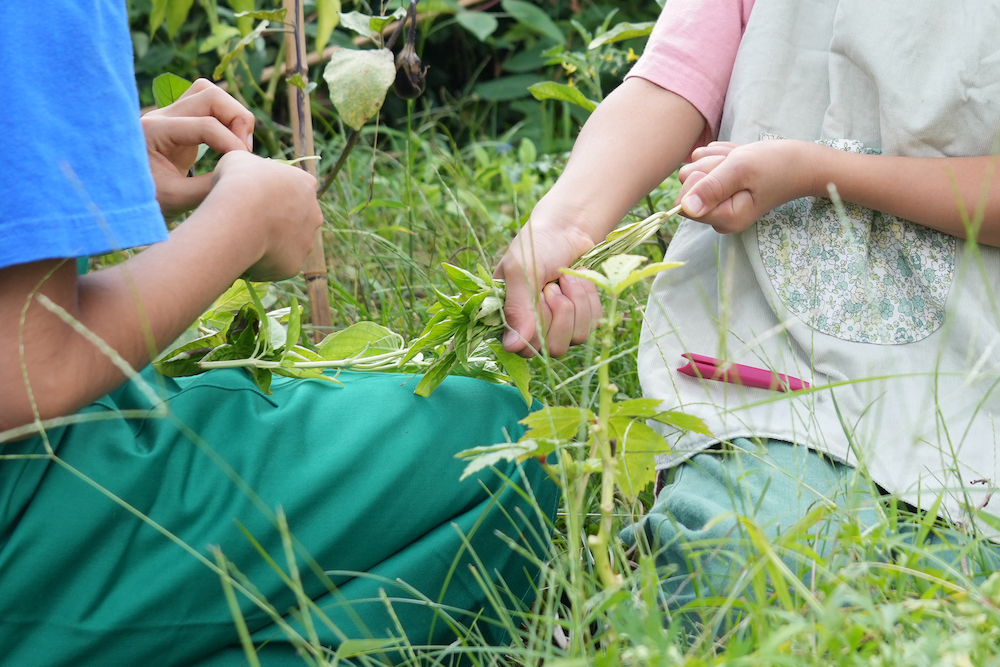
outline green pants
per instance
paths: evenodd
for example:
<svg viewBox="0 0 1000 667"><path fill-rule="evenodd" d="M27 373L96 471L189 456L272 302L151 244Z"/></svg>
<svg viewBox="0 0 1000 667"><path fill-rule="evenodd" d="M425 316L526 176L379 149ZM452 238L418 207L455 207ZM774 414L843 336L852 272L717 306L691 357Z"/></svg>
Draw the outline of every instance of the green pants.
<svg viewBox="0 0 1000 667"><path fill-rule="evenodd" d="M449 378L429 400L412 395L416 378L391 374L341 372L342 388L314 381L276 379L271 397L261 393L242 370L213 371L195 378L165 379L148 370L142 374L166 398L167 418L122 419L116 411L151 407L133 385L127 385L83 411L84 416L104 415L111 419L77 423L48 433L57 460L14 458L46 452L41 437L0 447L0 663L13 666L94 665L243 665L245 659L219 577L202 559L215 562L209 545L218 545L256 593L305 638L307 631L295 612L296 595L243 531L286 572L290 569L273 512L281 507L298 545L297 564L305 591L323 610L311 620L322 644L335 650L346 639L405 637L411 645L447 645L474 624L487 642L504 642L504 630L495 620L509 609L530 607L536 566L507 543L504 536L544 560L559 491L538 465L509 466L458 481L465 464L453 457L460 449L519 438L527 409L516 390L465 378ZM267 612L237 592L237 601L265 666L305 665L291 640ZM149 518L143 521L121 503Z"/></svg>
<svg viewBox="0 0 1000 667"><path fill-rule="evenodd" d="M779 441L767 441L758 445L744 438L720 449L701 453L672 470L672 479L659 494L655 504L639 524L626 528L620 536L630 546L641 540L644 551L656 559L663 605L672 611L696 609L702 599L750 595L745 574L763 559L766 547L773 549L793 574L806 581L814 571L811 553L832 560L826 564L835 568L837 559L847 557L837 549L848 539L886 519L885 500L877 488L853 469L806 448ZM905 557L919 535L921 557L934 560L924 565L965 571L976 579L1000 568L1000 547L971 539L940 523L922 532L915 516L892 527L893 537L884 541L897 553L869 554L877 558Z"/></svg>

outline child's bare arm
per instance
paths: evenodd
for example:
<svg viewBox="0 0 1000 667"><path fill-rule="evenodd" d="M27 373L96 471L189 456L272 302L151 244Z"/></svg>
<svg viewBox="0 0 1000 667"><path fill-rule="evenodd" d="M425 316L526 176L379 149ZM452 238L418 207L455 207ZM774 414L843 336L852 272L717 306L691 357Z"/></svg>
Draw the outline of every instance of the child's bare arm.
<svg viewBox="0 0 1000 667"><path fill-rule="evenodd" d="M495 274L507 280L506 320L510 328L503 341L506 349L530 357L542 344L535 325L534 304L536 291L546 286L536 305L546 330L545 337L550 353L563 354L570 344L585 341L593 319L600 315L600 303L589 283L568 279L558 273L606 236L637 202L669 176L689 153L705 127L705 119L688 101L641 78L630 78L614 91L597 109L582 129L564 173L533 211L529 221L513 241Z"/></svg>
<svg viewBox="0 0 1000 667"><path fill-rule="evenodd" d="M971 218L979 206L983 207L983 223L976 240L987 245L1000 246L1000 179L994 178L997 161L995 156L956 158L913 158L849 153L809 142L788 140L771 140L740 146L718 143L694 151L696 161L682 168L681 177L684 182L681 197L686 215L712 226L723 234L742 231L768 211L788 201L805 196L828 196L828 183L835 183L841 199L894 215L961 238L968 236L961 214L963 206Z"/></svg>

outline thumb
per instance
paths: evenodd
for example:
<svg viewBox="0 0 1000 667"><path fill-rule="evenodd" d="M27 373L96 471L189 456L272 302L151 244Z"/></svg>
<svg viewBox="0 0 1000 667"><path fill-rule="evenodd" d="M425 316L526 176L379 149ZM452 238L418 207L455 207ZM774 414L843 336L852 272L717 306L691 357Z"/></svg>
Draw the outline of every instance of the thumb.
<svg viewBox="0 0 1000 667"><path fill-rule="evenodd" d="M529 345L536 334L535 318L532 306L533 300L530 286L523 275L515 275L519 272L513 271L508 275L499 271L497 277L506 279L506 295L504 307L504 315L507 327L502 339L503 348L509 352L518 353L530 349Z"/></svg>
<svg viewBox="0 0 1000 667"><path fill-rule="evenodd" d="M728 162L724 161L709 173L695 172L690 175L686 184L688 190L681 202L685 215L695 218L703 216L737 193L746 188L740 175L740 170L729 167Z"/></svg>

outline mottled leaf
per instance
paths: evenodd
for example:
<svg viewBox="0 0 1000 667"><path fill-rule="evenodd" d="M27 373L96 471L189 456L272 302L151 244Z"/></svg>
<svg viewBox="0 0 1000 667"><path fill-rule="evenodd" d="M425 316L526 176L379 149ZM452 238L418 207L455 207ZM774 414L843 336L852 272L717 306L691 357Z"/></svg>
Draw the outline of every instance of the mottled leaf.
<svg viewBox="0 0 1000 667"><path fill-rule="evenodd" d="M329 86L331 99L345 124L356 130L360 129L367 121L377 115L384 101L387 91L395 79L396 70L392 53L388 49L364 50L340 49L334 53L324 71L324 78Z"/></svg>

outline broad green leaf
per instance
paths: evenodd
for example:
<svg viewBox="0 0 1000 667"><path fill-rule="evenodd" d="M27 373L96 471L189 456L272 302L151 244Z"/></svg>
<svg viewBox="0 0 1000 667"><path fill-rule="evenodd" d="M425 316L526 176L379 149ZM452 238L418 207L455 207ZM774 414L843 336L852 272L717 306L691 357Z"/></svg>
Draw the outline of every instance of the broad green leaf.
<svg viewBox="0 0 1000 667"><path fill-rule="evenodd" d="M216 333L199 338L173 350L164 358L153 362L154 368L163 375L170 377L184 377L198 374L203 371L197 364L210 352L226 342L225 336L221 333Z"/></svg>
<svg viewBox="0 0 1000 667"><path fill-rule="evenodd" d="M152 0L149 22L149 36L152 37L163 22L166 16L169 0Z"/></svg>
<svg viewBox="0 0 1000 667"><path fill-rule="evenodd" d="M484 42L497 30L499 24L496 18L492 14L482 11L471 11L463 10L457 13L456 17L457 23L474 35L479 41Z"/></svg>
<svg viewBox="0 0 1000 667"><path fill-rule="evenodd" d="M226 342L232 346L238 358L249 358L260 347L257 342L257 336L260 330L260 322L258 314L253 304L246 304L239 311L225 333Z"/></svg>
<svg viewBox="0 0 1000 667"><path fill-rule="evenodd" d="M502 345L496 341L489 341L488 345L495 355L506 373L511 379L530 409L532 400L529 388L530 380L530 372L527 359L503 349Z"/></svg>
<svg viewBox="0 0 1000 667"><path fill-rule="evenodd" d="M329 87L331 99L344 123L357 131L370 119L377 115L384 101L387 91L395 79L396 69L391 51L384 49L366 50L339 49L334 53L326 67L323 75Z"/></svg>
<svg viewBox="0 0 1000 667"><path fill-rule="evenodd" d="M620 291L618 285L626 280L632 272L648 259L638 255L614 255L608 259L602 264L601 269L616 292Z"/></svg>
<svg viewBox="0 0 1000 667"><path fill-rule="evenodd" d="M317 14L315 49L317 53L322 53L328 43L333 31L338 25L340 20L341 0L317 0L316 6Z"/></svg>
<svg viewBox="0 0 1000 667"><path fill-rule="evenodd" d="M265 394L270 395L271 393L270 388L271 382L273 378L273 374L271 370L266 368L250 367L247 369L260 390Z"/></svg>
<svg viewBox="0 0 1000 667"><path fill-rule="evenodd" d="M253 302L246 281L239 280L228 289L217 299L208 312L230 312L239 310L243 305ZM249 283L258 293L266 292L272 283L262 282L264 283Z"/></svg>
<svg viewBox="0 0 1000 667"><path fill-rule="evenodd" d="M447 314L453 317L461 317L463 313L463 304L459 302L458 297L452 297L441 292L435 288L432 288L437 298L438 303Z"/></svg>
<svg viewBox="0 0 1000 667"><path fill-rule="evenodd" d="M566 39L562 32L545 11L536 5L522 0L503 0L501 5L505 12L533 32L550 38L560 44L565 43Z"/></svg>
<svg viewBox="0 0 1000 667"><path fill-rule="evenodd" d="M614 404L612 415L622 417L645 418L652 418L661 412L659 408L661 401L657 399L631 399L623 402Z"/></svg>
<svg viewBox="0 0 1000 667"><path fill-rule="evenodd" d="M369 22L369 26L372 31L376 33L382 33L389 24L404 17L408 11L404 8L399 6L392 14L385 16L372 16Z"/></svg>
<svg viewBox="0 0 1000 667"><path fill-rule="evenodd" d="M460 481L480 471L503 461L515 462L524 460L530 457L541 457L546 456L555 450L556 441L546 440L523 439L515 443L504 443L488 446L478 447L462 451L454 455L458 458L470 461L460 477Z"/></svg>
<svg viewBox="0 0 1000 667"><path fill-rule="evenodd" d="M448 276L455 285L460 289L466 292L476 292L485 288L488 285L477 276L466 270L448 263L443 263L443 266Z"/></svg>
<svg viewBox="0 0 1000 667"><path fill-rule="evenodd" d="M543 79L539 74L522 74L502 77L474 85L472 92L487 101L493 101L497 102L510 101L526 97L530 94L529 88Z"/></svg>
<svg viewBox="0 0 1000 667"><path fill-rule="evenodd" d="M597 104L584 96L582 92L576 88L551 81L546 81L530 86L529 90L534 97L539 100L552 99L569 102L586 110L591 113L596 109Z"/></svg>
<svg viewBox="0 0 1000 667"><path fill-rule="evenodd" d="M247 11L233 14L237 19L244 18L248 18L258 20L267 20L273 22L285 22L285 18L287 11L284 7L280 9Z"/></svg>
<svg viewBox="0 0 1000 667"><path fill-rule="evenodd" d="M233 60L241 55L246 47L262 34L269 24L269 21L265 20L260 22L254 30L242 38L232 50L224 56L213 72L213 79L219 79L229 66Z"/></svg>
<svg viewBox="0 0 1000 667"><path fill-rule="evenodd" d="M212 34L204 40L199 46L199 54L207 53L227 44L230 39L241 35L240 30L233 26L221 23L218 23L212 27Z"/></svg>
<svg viewBox="0 0 1000 667"><path fill-rule="evenodd" d="M652 416L653 419L660 422L682 430L690 431L711 437L713 435L705 423L701 418L678 411L668 411Z"/></svg>
<svg viewBox="0 0 1000 667"><path fill-rule="evenodd" d="M611 434L616 440L616 456L623 465L618 466L618 482L627 498L633 499L649 484L655 481L655 455L669 452L670 448L662 436L641 422L625 417L612 417L609 423Z"/></svg>
<svg viewBox="0 0 1000 667"><path fill-rule="evenodd" d="M663 271L683 266L685 262L657 262L641 268L632 272L626 279L615 286L615 291L619 293L641 280L659 273Z"/></svg>
<svg viewBox="0 0 1000 667"><path fill-rule="evenodd" d="M425 397L429 397L433 392L447 377L451 371L458 363L458 359L455 351L451 351L446 354L434 362L426 371L414 391L414 394Z"/></svg>
<svg viewBox="0 0 1000 667"><path fill-rule="evenodd" d="M255 0L228 0L229 7L235 12L236 20L236 26L240 35L244 37L252 31L254 18L271 20L270 17L263 16L257 17L251 16L255 8Z"/></svg>
<svg viewBox="0 0 1000 667"><path fill-rule="evenodd" d="M602 287L611 292L613 286L607 277L591 269L579 268L570 269L564 268L559 271L565 274L575 276L589 281L600 287Z"/></svg>
<svg viewBox="0 0 1000 667"><path fill-rule="evenodd" d="M538 438L562 440L571 440L576 437L581 425L589 426L595 419L594 413L588 409L569 407L550 407L532 413L519 422L529 428L524 438Z"/></svg>
<svg viewBox="0 0 1000 667"><path fill-rule="evenodd" d="M155 104L159 108L163 108L177 101L183 93L187 91L192 83L183 78L171 73L164 73L154 78L152 85L152 90Z"/></svg>
<svg viewBox="0 0 1000 667"><path fill-rule="evenodd" d="M632 23L624 22L617 25L610 30L599 35L588 44L588 50L592 50L607 44L650 35L656 22L650 22Z"/></svg>
<svg viewBox="0 0 1000 667"><path fill-rule="evenodd" d="M339 12L339 24L343 27L351 30L367 38L373 39L376 35L375 31L371 27L371 19L374 17L355 11L347 13Z"/></svg>
<svg viewBox="0 0 1000 667"><path fill-rule="evenodd" d="M168 0L166 19L168 36L173 39L177 32L184 24L193 4L194 0Z"/></svg>
<svg viewBox="0 0 1000 667"><path fill-rule="evenodd" d="M322 357L327 360L340 360L370 357L396 351L401 350L403 345L403 340L400 335L381 325L371 322L360 322L341 331L330 334L320 343L317 350Z"/></svg>
<svg viewBox="0 0 1000 667"><path fill-rule="evenodd" d="M403 358L400 364L404 364L416 356L416 354L424 350L434 348L452 338L461 325L452 320L446 320L436 323L427 329L414 341L409 351ZM445 314L441 313L443 320Z"/></svg>
<svg viewBox="0 0 1000 667"><path fill-rule="evenodd" d="M518 149L518 159L521 164L526 165L533 163L537 158L537 150L535 144L528 138L523 138L520 143Z"/></svg>

